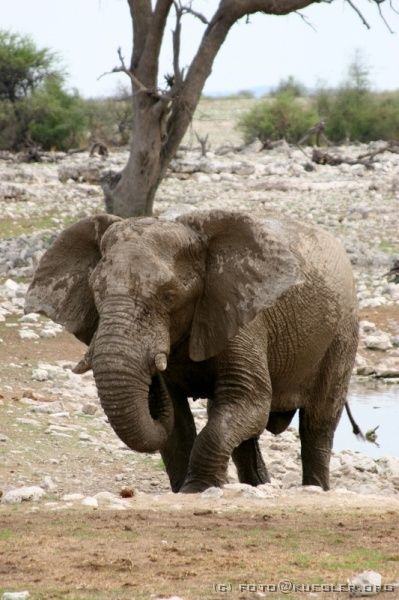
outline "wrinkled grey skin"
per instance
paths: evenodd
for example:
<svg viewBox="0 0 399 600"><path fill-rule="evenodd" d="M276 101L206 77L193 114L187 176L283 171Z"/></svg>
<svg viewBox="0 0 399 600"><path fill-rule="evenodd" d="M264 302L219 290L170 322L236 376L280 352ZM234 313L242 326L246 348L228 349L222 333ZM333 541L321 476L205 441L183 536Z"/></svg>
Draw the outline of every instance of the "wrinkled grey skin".
<svg viewBox="0 0 399 600"><path fill-rule="evenodd" d="M106 214L87 218L65 230L43 256L27 295L26 311L43 312L91 347L76 369L80 372L92 367L101 402L112 428L129 447L142 453L160 450L174 491L194 492L225 483L228 458L232 456L241 482L256 485L270 480L256 440L265 428L277 434L286 429L299 408L303 483L329 489L329 462L334 433L343 408L358 341L357 303L350 264L340 244L326 231L273 215L266 219L254 219L245 214L219 211L193 212L172 222L149 218L123 220ZM208 397L208 423L197 436L187 397Z"/></svg>

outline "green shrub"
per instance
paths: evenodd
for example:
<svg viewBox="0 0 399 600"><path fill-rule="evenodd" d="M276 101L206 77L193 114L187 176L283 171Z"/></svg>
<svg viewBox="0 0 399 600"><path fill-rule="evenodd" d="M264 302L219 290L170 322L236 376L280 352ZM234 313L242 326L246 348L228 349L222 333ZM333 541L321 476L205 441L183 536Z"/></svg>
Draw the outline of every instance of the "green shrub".
<svg viewBox="0 0 399 600"><path fill-rule="evenodd" d="M283 138L292 143L298 142L303 136L309 128L313 126L318 120L318 116L313 106L307 102L297 98L290 92L282 92L271 99L261 101L240 119L237 127L243 132L244 138L246 143L250 143L258 138L262 143Z"/></svg>
<svg viewBox="0 0 399 600"><path fill-rule="evenodd" d="M57 77L46 78L43 85L32 94L29 108L30 114L29 130L30 138L37 144L46 150L54 148L61 150L67 150L73 147L78 147L84 139L87 129L87 120L85 114L84 102L77 93L69 93L63 89L61 80Z"/></svg>
<svg viewBox="0 0 399 600"><path fill-rule="evenodd" d="M118 90L115 96L111 98L91 99L85 101L85 111L90 138L100 140L107 144L119 146L129 144L132 124L132 105L130 92L123 88Z"/></svg>
<svg viewBox="0 0 399 600"><path fill-rule="evenodd" d="M65 150L80 143L86 132L86 119L84 115L83 104L77 93L70 93L64 89L64 75L58 64L57 56L46 48L38 50L30 37L0 30L0 149L16 150L33 143L47 149L53 148Z"/></svg>
<svg viewBox="0 0 399 600"><path fill-rule="evenodd" d="M306 96L307 92L306 86L301 82L294 77L295 76L290 75L285 79L281 79L277 87L271 94L273 96L277 96L284 92L288 92L292 95L296 97L301 97Z"/></svg>

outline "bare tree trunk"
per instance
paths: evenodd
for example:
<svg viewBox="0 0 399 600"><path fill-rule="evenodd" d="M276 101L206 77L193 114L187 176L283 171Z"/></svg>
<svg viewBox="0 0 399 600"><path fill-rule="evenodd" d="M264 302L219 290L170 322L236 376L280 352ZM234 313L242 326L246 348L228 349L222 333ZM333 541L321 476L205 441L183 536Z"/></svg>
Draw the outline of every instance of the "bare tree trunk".
<svg viewBox="0 0 399 600"><path fill-rule="evenodd" d="M175 154L191 121L202 92L203 87L211 71L214 60L232 25L242 17L260 11L268 14L285 15L321 0L231 0L220 0L219 5L210 21L193 9L190 0L185 6L182 0L156 0L155 5L149 0L127 0L131 13L134 43L130 66L126 67L120 53L121 67L113 70L125 72L131 78L133 93L133 119L130 154L128 162L120 175L113 177L110 185L104 186L107 210L121 217L151 215L156 192L171 160ZM188 13L198 18L207 25L199 47L186 73L179 66L181 23L183 15ZM173 75L166 78L171 89L162 92L157 89L158 79L159 56L168 16L173 5L176 13L176 27L173 33Z"/></svg>
<svg viewBox="0 0 399 600"><path fill-rule="evenodd" d="M162 120L166 108L145 94L140 94L133 97L133 123L129 159L116 186L108 192L108 200L112 199L110 208L112 213L122 217L151 215L155 194L164 174L162 166L161 154L162 148Z"/></svg>

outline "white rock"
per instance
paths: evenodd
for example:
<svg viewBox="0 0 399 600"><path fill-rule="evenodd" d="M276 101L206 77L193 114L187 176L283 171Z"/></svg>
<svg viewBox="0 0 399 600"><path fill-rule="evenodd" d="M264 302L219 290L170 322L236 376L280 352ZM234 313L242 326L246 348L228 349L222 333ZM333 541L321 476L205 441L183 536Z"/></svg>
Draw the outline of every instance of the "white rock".
<svg viewBox="0 0 399 600"><path fill-rule="evenodd" d="M217 487L210 487L201 493L201 497L208 498L221 498L223 495L223 491L221 488Z"/></svg>
<svg viewBox="0 0 399 600"><path fill-rule="evenodd" d="M29 313L23 316L18 320L22 323L35 323L39 320L40 316L38 313Z"/></svg>
<svg viewBox="0 0 399 600"><path fill-rule="evenodd" d="M56 337L57 333L57 332L55 329L45 328L41 330L39 334L41 338L52 338Z"/></svg>
<svg viewBox="0 0 399 600"><path fill-rule="evenodd" d="M177 205L172 206L160 214L159 218L163 220L174 221L178 217L193 211L197 209L189 204L182 203Z"/></svg>
<svg viewBox="0 0 399 600"><path fill-rule="evenodd" d="M375 331L376 327L375 323L366 320L362 320L359 322L359 326L360 330L366 333L373 332Z"/></svg>
<svg viewBox="0 0 399 600"><path fill-rule="evenodd" d="M174 596L170 597L157 597L153 600L185 600L182 598L177 596Z"/></svg>
<svg viewBox="0 0 399 600"><path fill-rule="evenodd" d="M62 403L58 401L54 402L49 402L45 403L37 404L31 407L30 411L34 413L49 414L55 414L62 413L63 408L64 408Z"/></svg>
<svg viewBox="0 0 399 600"><path fill-rule="evenodd" d="M377 595L380 591L382 578L380 574L374 571L365 571L349 579L348 582L352 588L349 594L352 597L368 596Z"/></svg>
<svg viewBox="0 0 399 600"><path fill-rule="evenodd" d="M5 290L9 298L10 297L14 297L17 293L18 292L20 287L18 283L11 279L7 279L4 285Z"/></svg>
<svg viewBox="0 0 399 600"><path fill-rule="evenodd" d="M323 489L319 486L311 485L307 485L300 488L299 488L302 493L316 494L323 493Z"/></svg>
<svg viewBox="0 0 399 600"><path fill-rule="evenodd" d="M39 339L39 335L32 330L28 329L23 329L19 330L18 334L21 339L32 340L34 340Z"/></svg>
<svg viewBox="0 0 399 600"><path fill-rule="evenodd" d="M66 495L62 496L62 500L66 502L70 502L79 501L84 499L84 495L79 493L71 493L69 494L64 494Z"/></svg>
<svg viewBox="0 0 399 600"><path fill-rule="evenodd" d="M365 342L365 346L370 349L385 351L391 349L392 345L389 335L384 332L378 331L366 337Z"/></svg>
<svg viewBox="0 0 399 600"><path fill-rule="evenodd" d="M31 486L29 487L23 487L10 490L4 495L2 499L2 503L9 504L15 504L20 503L24 501L36 501L43 497L46 493L44 489L38 486Z"/></svg>
<svg viewBox="0 0 399 600"><path fill-rule="evenodd" d="M24 418L17 418L16 421L18 423L25 425L36 427L40 426L40 422L34 419Z"/></svg>
<svg viewBox="0 0 399 600"><path fill-rule="evenodd" d="M54 482L50 476L44 476L43 480L42 481L42 487L47 490L50 491L54 491L57 489L57 485Z"/></svg>
<svg viewBox="0 0 399 600"><path fill-rule="evenodd" d="M32 379L38 381L47 381L49 378L49 374L47 370L41 368L37 368L32 370Z"/></svg>
<svg viewBox="0 0 399 600"><path fill-rule="evenodd" d="M2 598L2 600L26 600L30 597L30 593L27 591L23 591L21 592L7 592L3 593Z"/></svg>
<svg viewBox="0 0 399 600"><path fill-rule="evenodd" d="M98 508L98 500L94 497L87 496L82 500L81 504L84 506L95 508Z"/></svg>
<svg viewBox="0 0 399 600"><path fill-rule="evenodd" d="M106 491L102 492L98 492L94 497L97 501L99 505L114 503L118 503L118 501L122 500L121 498L114 494L110 492Z"/></svg>

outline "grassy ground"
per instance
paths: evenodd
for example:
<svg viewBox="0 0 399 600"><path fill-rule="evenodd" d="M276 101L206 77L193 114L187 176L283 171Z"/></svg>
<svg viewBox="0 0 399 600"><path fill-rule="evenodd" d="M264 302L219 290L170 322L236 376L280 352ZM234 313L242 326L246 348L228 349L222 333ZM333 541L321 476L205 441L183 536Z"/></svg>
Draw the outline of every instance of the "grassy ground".
<svg viewBox="0 0 399 600"><path fill-rule="evenodd" d="M252 512L236 510L219 514L211 510L100 512L75 511L27 513L21 509L1 514L0 539L0 590L29 589L34 600L66 598L70 600L149 598L151 594L167 596L178 595L186 600L222 598L246 599L256 597L254 593L241 588L239 584L274 584L286 580L299 584L345 584L350 576L361 571L371 569L382 573L384 583L396 581L399 573L399 544L398 513L393 511L367 512L310 511L306 509L263 508ZM293 599L303 594L271 593L273 599ZM387 591L380 599L398 597ZM328 593L329 598L347 597L341 594ZM229 593L214 590L220 583Z"/></svg>

